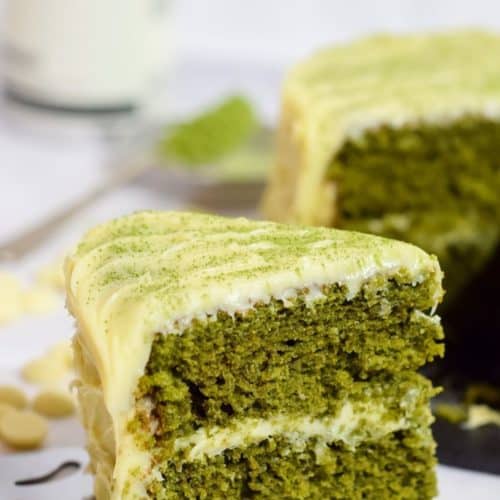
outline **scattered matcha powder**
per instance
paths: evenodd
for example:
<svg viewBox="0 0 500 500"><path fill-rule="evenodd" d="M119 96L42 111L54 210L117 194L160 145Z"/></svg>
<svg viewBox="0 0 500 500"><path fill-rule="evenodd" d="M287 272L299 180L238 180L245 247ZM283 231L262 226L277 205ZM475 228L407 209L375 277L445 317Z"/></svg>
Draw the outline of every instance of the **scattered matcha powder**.
<svg viewBox="0 0 500 500"><path fill-rule="evenodd" d="M253 107L247 99L241 96L233 96L189 121L176 125L158 145L158 150L161 157L168 158L173 158L189 166L195 166L209 163L217 160L248 142L259 126Z"/></svg>

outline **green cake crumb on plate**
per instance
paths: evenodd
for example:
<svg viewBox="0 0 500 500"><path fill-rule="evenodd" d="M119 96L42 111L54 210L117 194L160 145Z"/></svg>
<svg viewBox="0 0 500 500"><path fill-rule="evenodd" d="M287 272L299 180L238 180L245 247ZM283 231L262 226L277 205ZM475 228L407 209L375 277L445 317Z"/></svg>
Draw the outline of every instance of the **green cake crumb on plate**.
<svg viewBox="0 0 500 500"><path fill-rule="evenodd" d="M450 403L443 403L445 402L434 405L434 413L436 417L447 421L454 424L464 423L467 419L467 408L464 404Z"/></svg>

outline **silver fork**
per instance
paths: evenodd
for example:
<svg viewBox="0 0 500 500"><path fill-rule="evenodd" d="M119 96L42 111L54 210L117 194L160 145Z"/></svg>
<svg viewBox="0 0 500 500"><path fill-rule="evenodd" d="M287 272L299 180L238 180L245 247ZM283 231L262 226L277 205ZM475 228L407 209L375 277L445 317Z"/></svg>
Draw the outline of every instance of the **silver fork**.
<svg viewBox="0 0 500 500"><path fill-rule="evenodd" d="M0 245L0 261L12 261L20 259L30 252L37 248L60 227L64 223L85 208L89 206L102 196L127 183L139 177L148 171L153 169L157 165L152 158L146 161L134 163L127 166L114 169L108 177L97 186L90 191L68 205L61 210L49 216L41 222L34 225L12 239Z"/></svg>
<svg viewBox="0 0 500 500"><path fill-rule="evenodd" d="M165 159L158 156L156 149L157 141L165 131L165 126L141 124L135 128L132 134L128 136L118 149L119 153L114 160L115 165L109 169L110 174L93 189L68 205L40 222L35 224L10 240L0 244L0 261L14 261L20 259L40 246L68 220L106 194L156 168L160 167L186 179L196 175L201 179L204 171L202 166L198 166L195 173L184 168L175 162L166 164ZM223 199L232 200L237 203L243 187L248 197L257 197L263 186L263 182L247 182L239 183L235 181L221 184L217 190L217 183L209 190L198 201L220 210L217 202ZM270 149L275 132L270 128L263 125L254 135L247 146L254 148ZM232 198L228 197L231 191L236 195ZM247 199L243 197L243 203L247 203Z"/></svg>

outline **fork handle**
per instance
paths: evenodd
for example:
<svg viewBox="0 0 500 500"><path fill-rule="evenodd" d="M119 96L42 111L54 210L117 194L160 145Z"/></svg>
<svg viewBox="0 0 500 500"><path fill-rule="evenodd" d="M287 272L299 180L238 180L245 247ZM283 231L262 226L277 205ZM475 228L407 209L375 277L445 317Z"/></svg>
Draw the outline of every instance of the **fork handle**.
<svg viewBox="0 0 500 500"><path fill-rule="evenodd" d="M105 194L110 192L124 184L133 180L154 167L154 163L148 161L136 163L117 169L103 182L60 210L50 215L45 219L26 230L12 239L0 245L0 261L8 260L13 261L21 258L38 247L68 220L90 205Z"/></svg>

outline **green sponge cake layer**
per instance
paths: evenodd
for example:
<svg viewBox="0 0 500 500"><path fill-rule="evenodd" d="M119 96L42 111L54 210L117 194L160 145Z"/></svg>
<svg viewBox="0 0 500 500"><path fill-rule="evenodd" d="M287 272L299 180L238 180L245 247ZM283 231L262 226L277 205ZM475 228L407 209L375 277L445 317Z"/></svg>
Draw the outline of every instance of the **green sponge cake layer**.
<svg viewBox="0 0 500 500"><path fill-rule="evenodd" d="M173 498L361 498L365 497L430 498L435 494L434 445L430 431L429 400L436 391L416 370L442 353L442 330L434 310L441 297L441 272L436 260L412 245L363 234L330 229L298 227L196 214L145 212L116 220L90 231L66 264L68 305L79 323L74 345L79 377L79 398L86 430L97 499Z"/></svg>
<svg viewBox="0 0 500 500"><path fill-rule="evenodd" d="M456 212L466 214L472 211L495 221L500 217L500 205L497 194L500 187L499 168L500 138L500 122L472 115L463 117L446 124L427 124L423 122L399 127L381 126L367 131L358 137L347 140L343 145L328 168L328 177L339 185L337 218L341 221L360 218L379 217L387 213L400 213L426 211ZM368 185L370 189L364 190L363 196L359 196L359 187Z"/></svg>
<svg viewBox="0 0 500 500"><path fill-rule="evenodd" d="M206 425L224 426L236 419L248 417L269 417L283 412L296 415L321 416L336 413L346 396L368 404L376 393L393 394L397 404L417 382L415 370L442 353L442 332L438 321L422 312L432 309L432 296L429 292L430 280L415 286L397 276L388 283L378 279L366 284L356 297L347 302L345 289L325 287L315 300L308 302L304 291L286 305L274 298L269 304L259 305L243 314L230 315L220 311L215 321L196 322L179 335L156 335L145 373L139 384L140 393L154 401L160 425L157 432L163 437L184 434Z"/></svg>
<svg viewBox="0 0 500 500"><path fill-rule="evenodd" d="M402 431L393 433L375 441L367 441L354 449L342 443L332 443L321 447L322 452L319 458L315 451L318 446L317 439L312 439L304 448L291 448L287 440L272 437L241 449L227 450L215 458L185 464L180 471L171 463L164 464L160 467L162 478L151 485L150 496L160 500L187 498L207 499L211 498L314 499L362 500L368 498L387 498L420 500L434 497L436 493L436 481L430 465L434 463L432 437L428 434L412 431Z"/></svg>

